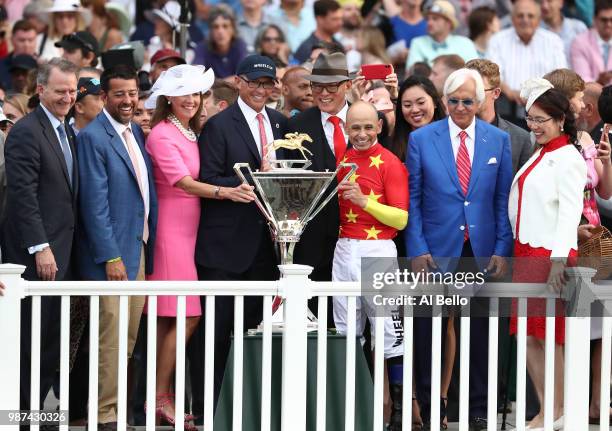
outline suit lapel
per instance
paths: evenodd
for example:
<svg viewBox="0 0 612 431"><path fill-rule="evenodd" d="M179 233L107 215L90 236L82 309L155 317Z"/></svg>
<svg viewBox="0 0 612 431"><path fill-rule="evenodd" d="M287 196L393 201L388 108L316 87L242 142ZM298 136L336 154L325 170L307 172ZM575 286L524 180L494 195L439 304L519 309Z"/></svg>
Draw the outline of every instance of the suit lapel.
<svg viewBox="0 0 612 431"><path fill-rule="evenodd" d="M272 131L274 139L280 139L284 138L282 131L280 127L280 124L277 120L275 111L271 109L266 107L265 109L266 109L267 114L270 121Z"/></svg>
<svg viewBox="0 0 612 431"><path fill-rule="evenodd" d="M72 193L73 188L70 182L70 178L68 172L64 155L61 149L61 146L55 131L42 107L37 107L37 114L40 122L43 127L43 134L57 157L66 181ZM74 146L69 144L72 151L73 159L74 161L76 152L75 154Z"/></svg>
<svg viewBox="0 0 612 431"><path fill-rule="evenodd" d="M469 196L477 181L481 170L485 165L487 157L487 134L486 130L482 125L479 120L476 120L475 134L474 139L474 157L472 164L469 186L467 195Z"/></svg>
<svg viewBox="0 0 612 431"><path fill-rule="evenodd" d="M439 123L440 127L435 131L436 135L433 144L437 151L448 173L451 180L460 193L463 193L458 178L457 169L451 142L449 129L447 120L444 120Z"/></svg>
<svg viewBox="0 0 612 431"><path fill-rule="evenodd" d="M105 113L101 112L99 115L101 121L106 131L110 138L110 142L111 146L115 152L119 155L138 184L137 177L133 166L125 145L120 137L117 132L106 117Z"/></svg>
<svg viewBox="0 0 612 431"><path fill-rule="evenodd" d="M237 102L234 106L234 111L233 116L236 123L236 128L238 132L241 136L246 144L248 148L257 161L259 166L261 163L261 157L255 141L248 124Z"/></svg>

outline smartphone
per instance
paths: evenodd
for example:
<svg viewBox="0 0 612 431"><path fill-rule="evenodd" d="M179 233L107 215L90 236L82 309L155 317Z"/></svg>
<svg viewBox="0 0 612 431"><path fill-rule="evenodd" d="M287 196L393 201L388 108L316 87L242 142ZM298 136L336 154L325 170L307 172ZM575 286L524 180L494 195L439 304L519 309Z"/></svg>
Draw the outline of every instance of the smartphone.
<svg viewBox="0 0 612 431"><path fill-rule="evenodd" d="M380 79L384 80L389 74L393 73L393 67L389 64L370 64L366 65L362 65L361 70L362 74L366 80L371 80Z"/></svg>

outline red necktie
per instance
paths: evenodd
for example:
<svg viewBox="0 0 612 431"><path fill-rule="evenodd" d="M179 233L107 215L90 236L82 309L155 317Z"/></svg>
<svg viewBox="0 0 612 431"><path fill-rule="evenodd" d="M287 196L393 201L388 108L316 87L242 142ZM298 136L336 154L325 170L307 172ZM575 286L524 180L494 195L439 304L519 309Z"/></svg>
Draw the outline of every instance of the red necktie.
<svg viewBox="0 0 612 431"><path fill-rule="evenodd" d="M263 115L261 112L256 115L259 125L259 131L261 150L261 157L262 163L261 167L264 168L264 162L267 162L266 158L267 156L267 139L265 131Z"/></svg>
<svg viewBox="0 0 612 431"><path fill-rule="evenodd" d="M333 135L334 151L336 159L336 165L338 165L343 158L346 150L346 143L345 139L344 134L340 125L340 118L336 116L330 116L328 120L333 124L334 128Z"/></svg>
<svg viewBox="0 0 612 431"><path fill-rule="evenodd" d="M461 187L465 196L467 196L468 189L471 172L471 165L468 152L467 147L465 142L467 137L467 133L462 130L459 134L460 139L460 143L458 151L456 163L459 180ZM468 229L465 225L464 238L465 242L469 238Z"/></svg>

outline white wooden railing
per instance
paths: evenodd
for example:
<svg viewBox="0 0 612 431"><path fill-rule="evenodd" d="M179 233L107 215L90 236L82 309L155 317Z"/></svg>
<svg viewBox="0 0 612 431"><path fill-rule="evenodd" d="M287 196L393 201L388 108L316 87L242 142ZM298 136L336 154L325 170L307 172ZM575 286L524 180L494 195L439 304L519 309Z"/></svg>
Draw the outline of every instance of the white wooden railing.
<svg viewBox="0 0 612 431"><path fill-rule="evenodd" d="M6 286L5 296L0 298L0 410L17 410L19 406L20 332L20 303L27 296L32 297L31 410L39 409L40 330L41 296L61 296L60 410L68 410L69 338L70 296L87 296L91 298L90 317L89 430L97 430L99 296L120 295L118 407L118 429L126 430L127 404L127 330L128 296L149 295L149 316L157 314L157 295L178 295L176 369L176 412L184 412L185 362L185 344L186 295L206 296L206 305L203 315L205 332L204 430L213 430L213 392L215 296L235 296L233 387L233 431L242 430L243 314L244 296L263 296L263 323L261 431L269 431L271 418L271 390L272 324L271 305L273 297L278 294L285 297L285 325L283 339L281 430L306 431L307 299L318 296L317 378L316 431L326 430L326 410L327 306L327 296L348 296L348 319L346 353L346 394L355 394L355 374L356 298L362 294L360 283L312 282L307 278L312 268L299 265L280 266L281 280L268 282L88 282L30 282L22 279L23 266L0 264L0 279ZM517 380L516 427L524 431L526 372L526 298L547 298L547 316L553 316L556 296L550 293L544 284L489 283L479 294L490 298L488 380L488 430L497 430L498 314L500 298L518 297ZM590 317L566 317L565 371L565 431L588 430ZM468 431L470 317L461 317L460 362L459 430ZM609 428L610 385L612 318L604 316L601 385L601 431ZM431 428L439 429L439 415L442 317L433 318L432 345ZM383 324L380 320L376 326L373 417L372 430L383 430ZM552 430L554 370L554 317L547 317L545 379L545 430ZM569 289L588 289L612 311L612 286L593 284L590 280L594 271L587 268L569 268ZM156 319L148 318L146 404L155 404L156 334ZM411 370L413 362L413 320L411 307L405 307L404 326L404 370ZM412 420L412 390L403 391L404 420L402 429L410 431ZM355 397L346 395L345 413L345 431L354 430ZM155 430L155 410L147 409L147 431ZM404 372L404 388L412 388L412 372ZM183 430L182 416L177 414L176 430ZM586 299L580 306L590 306L591 296L583 295Z"/></svg>

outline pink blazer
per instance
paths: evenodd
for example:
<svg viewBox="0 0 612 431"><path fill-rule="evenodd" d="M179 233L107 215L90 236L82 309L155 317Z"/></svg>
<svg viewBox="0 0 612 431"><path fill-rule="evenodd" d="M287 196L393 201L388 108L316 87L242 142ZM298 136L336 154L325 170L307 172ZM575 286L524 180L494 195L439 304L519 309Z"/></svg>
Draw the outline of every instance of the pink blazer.
<svg viewBox="0 0 612 431"><path fill-rule="evenodd" d="M612 51L608 59L608 64L604 67L602 54L597 39L596 30L592 29L576 36L571 46L570 57L572 68L587 82L596 81L600 73L605 71L612 70ZM612 84L611 80L608 84Z"/></svg>

